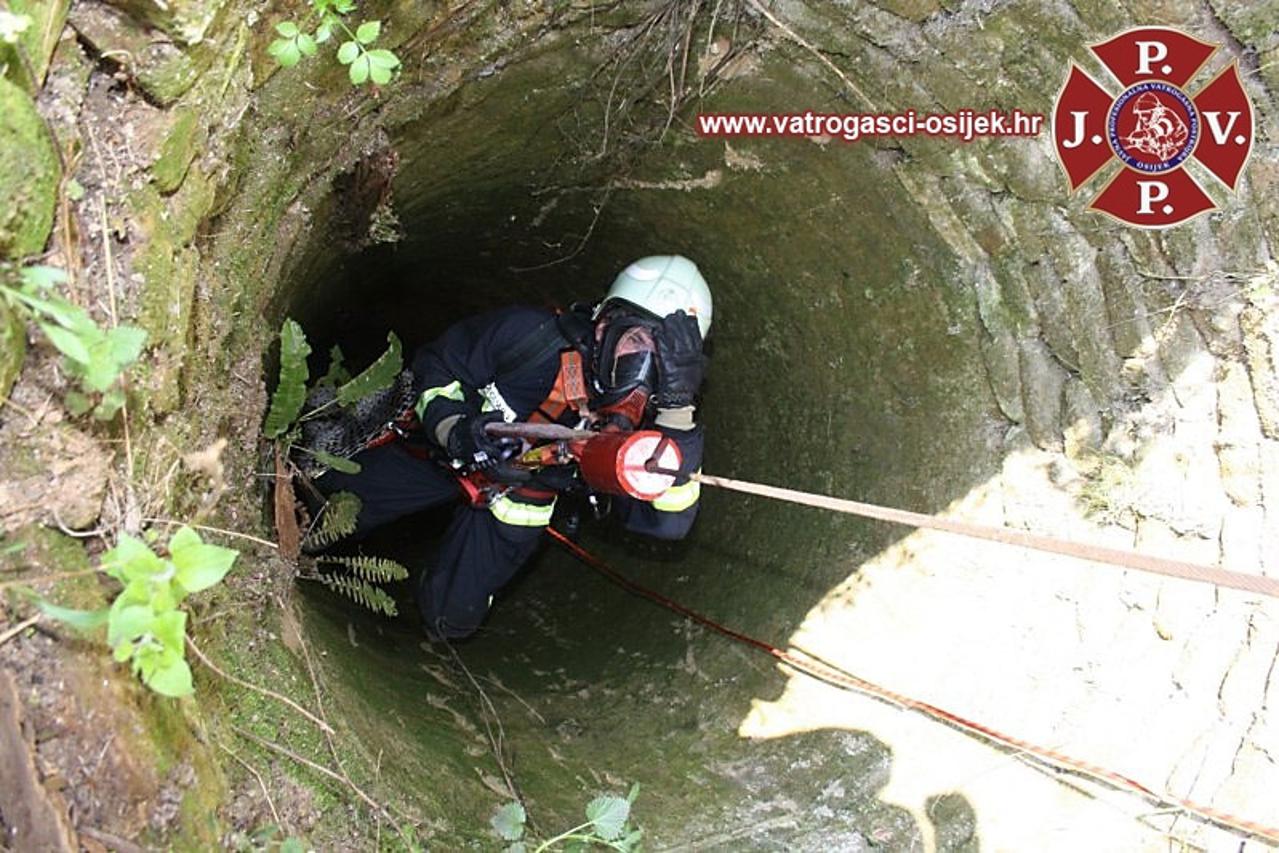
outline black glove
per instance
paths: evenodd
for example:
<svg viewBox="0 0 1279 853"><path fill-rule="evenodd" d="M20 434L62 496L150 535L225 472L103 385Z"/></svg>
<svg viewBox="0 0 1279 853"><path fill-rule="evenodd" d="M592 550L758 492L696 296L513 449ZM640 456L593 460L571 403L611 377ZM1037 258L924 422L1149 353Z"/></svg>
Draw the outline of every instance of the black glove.
<svg viewBox="0 0 1279 853"><path fill-rule="evenodd" d="M476 415L463 415L449 432L446 450L449 456L477 468L488 470L496 466L520 447L520 439L491 436L485 430L486 424L504 421L502 413L497 411Z"/></svg>
<svg viewBox="0 0 1279 853"><path fill-rule="evenodd" d="M536 471L532 477L532 487L558 492L565 492L582 484L577 475L577 465L571 464L544 467Z"/></svg>
<svg viewBox="0 0 1279 853"><path fill-rule="evenodd" d="M692 405L702 382L705 366L705 357L702 351L702 340L697 319L681 310L666 316L656 334L658 370L657 405L663 408L677 408Z"/></svg>

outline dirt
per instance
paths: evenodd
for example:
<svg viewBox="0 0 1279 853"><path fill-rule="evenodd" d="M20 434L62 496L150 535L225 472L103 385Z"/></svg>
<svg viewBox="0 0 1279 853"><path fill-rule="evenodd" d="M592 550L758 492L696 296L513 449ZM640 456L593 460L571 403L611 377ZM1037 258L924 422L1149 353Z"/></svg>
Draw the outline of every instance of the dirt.
<svg viewBox="0 0 1279 853"><path fill-rule="evenodd" d="M192 754L190 723L181 704L156 699L125 668L113 664L103 648L46 619L0 645L0 849L137 850L177 834L190 841L184 826L200 771ZM40 336L34 336L20 376L0 415L0 546L38 537L0 562L0 635L37 611L12 591L12 581L68 569L63 548L69 542L81 571L91 565L71 538L54 548L51 530L82 531L89 556L104 548L99 526L137 526L149 495L169 485L149 465L149 447L137 449L136 477L128 478L124 435L118 420L110 425L68 421L59 402L69 386L58 355ZM37 105L55 133L77 190L59 198L50 251L40 262L69 271L68 295L103 325L137 316L142 278L133 267L139 236L129 208L130 196L149 181L147 173L172 122L170 114L149 104L112 62L96 62L68 27ZM255 832L276 822L303 832L320 817L310 792L268 767L270 806L251 773L235 773L220 820L218 843L244 850ZM169 470L189 471L206 488L205 503L212 507L224 491L220 450L226 444L187 448L184 468L175 467L183 452L169 447L175 466ZM106 602L96 578L78 578L89 585L70 588L34 585L59 603L87 606Z"/></svg>
<svg viewBox="0 0 1279 853"><path fill-rule="evenodd" d="M44 789L66 803L66 820L74 830L82 826L101 829L124 838L136 838L148 824L147 810L138 804L160 787L146 762L130 754L121 736L137 725L104 680L94 684L87 665L91 658L82 659L61 654L60 641L46 633L34 631L7 644L2 659L16 689L27 725L35 735L27 750Z"/></svg>

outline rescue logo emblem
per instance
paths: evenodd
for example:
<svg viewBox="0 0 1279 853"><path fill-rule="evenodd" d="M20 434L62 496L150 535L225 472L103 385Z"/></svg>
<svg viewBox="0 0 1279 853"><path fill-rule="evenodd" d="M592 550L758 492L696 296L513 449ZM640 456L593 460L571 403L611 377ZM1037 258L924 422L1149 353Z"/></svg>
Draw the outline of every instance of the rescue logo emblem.
<svg viewBox="0 0 1279 853"><path fill-rule="evenodd" d="M1187 167L1191 159L1233 192L1254 144L1254 111L1240 79L1237 63L1231 64L1190 95L1185 88L1219 48L1167 27L1142 27L1125 32L1089 48L1123 89L1116 97L1074 62L1053 109L1053 144L1073 193L1116 161L1121 166L1090 201L1089 207L1127 224L1149 228L1162 228L1180 224L1217 207Z"/></svg>

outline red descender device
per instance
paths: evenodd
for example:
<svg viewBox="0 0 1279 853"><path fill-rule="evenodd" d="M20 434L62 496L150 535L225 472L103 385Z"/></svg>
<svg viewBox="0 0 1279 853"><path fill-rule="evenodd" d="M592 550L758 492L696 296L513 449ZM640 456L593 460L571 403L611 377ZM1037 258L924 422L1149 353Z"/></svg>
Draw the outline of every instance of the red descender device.
<svg viewBox="0 0 1279 853"><path fill-rule="evenodd" d="M601 431L577 430L553 424L497 423L486 426L487 431L494 436L520 438L533 446L512 461L521 466L531 469L577 462L586 486L597 493L625 496L647 501L657 498L674 484L676 474L682 465L682 456L676 443L657 430L623 431Z"/></svg>

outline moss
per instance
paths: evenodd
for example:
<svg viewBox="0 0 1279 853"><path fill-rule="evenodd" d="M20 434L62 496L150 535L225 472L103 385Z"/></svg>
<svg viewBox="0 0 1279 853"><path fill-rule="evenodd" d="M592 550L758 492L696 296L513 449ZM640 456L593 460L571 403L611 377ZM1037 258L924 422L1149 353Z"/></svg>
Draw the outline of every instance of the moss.
<svg viewBox="0 0 1279 853"><path fill-rule="evenodd" d="M213 203L214 191L210 182L198 168L190 171L177 192L167 199L161 197L155 184L143 185L129 196L129 205L135 225L146 240L135 256L134 268L143 278L139 323L148 333L150 343L156 351L146 383L150 392L148 402L154 412L167 413L179 405L183 366L187 358L196 280L199 268L200 253L188 244Z"/></svg>
<svg viewBox="0 0 1279 853"><path fill-rule="evenodd" d="M186 176L189 167L206 135L204 127L196 110L188 107L177 110L173 125L161 146L160 155L150 170L156 186L163 194L176 190Z"/></svg>
<svg viewBox="0 0 1279 853"><path fill-rule="evenodd" d="M8 303L0 298L0 397L7 397L21 369L26 354L26 334L25 325L18 314L9 307Z"/></svg>
<svg viewBox="0 0 1279 853"><path fill-rule="evenodd" d="M151 99L162 105L168 105L174 103L190 90L199 79L200 69L187 52L177 52L166 59L139 69L137 76L138 82Z"/></svg>
<svg viewBox="0 0 1279 853"><path fill-rule="evenodd" d="M114 4L137 20L145 23L188 45L198 44L204 40L217 15L227 4L227 0L166 0L162 4L151 0L114 0Z"/></svg>
<svg viewBox="0 0 1279 853"><path fill-rule="evenodd" d="M17 86L6 79L0 78L0 198L5 200L0 206L0 257L21 258L40 253L51 231L60 177L60 166L52 141L29 96Z"/></svg>
<svg viewBox="0 0 1279 853"><path fill-rule="evenodd" d="M123 62L124 66L151 100L163 106L173 103L194 85L201 71L213 61L216 50L203 46L183 49L167 39L157 39L154 32L119 10L103 4L78 4L70 10L70 19L77 32L99 53Z"/></svg>
<svg viewBox="0 0 1279 853"><path fill-rule="evenodd" d="M15 46L0 41L0 67L7 67L15 80L28 92L34 94L38 89L45 76L65 23L70 0L9 0L5 9L13 14L30 16L32 22L25 32L21 34ZM32 80L28 73L28 67L37 79ZM18 47L22 50L22 56L18 56Z"/></svg>

